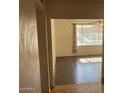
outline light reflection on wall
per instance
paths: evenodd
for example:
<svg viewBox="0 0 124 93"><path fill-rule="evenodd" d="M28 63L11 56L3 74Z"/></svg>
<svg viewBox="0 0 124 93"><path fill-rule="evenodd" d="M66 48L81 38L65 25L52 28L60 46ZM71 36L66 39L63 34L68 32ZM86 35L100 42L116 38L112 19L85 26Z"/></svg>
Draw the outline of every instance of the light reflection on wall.
<svg viewBox="0 0 124 93"><path fill-rule="evenodd" d="M19 81L20 93L41 93L41 86L40 79L41 81L40 75L39 58L38 46L37 31L36 17L35 8L35 4L34 0L20 0L19 16Z"/></svg>

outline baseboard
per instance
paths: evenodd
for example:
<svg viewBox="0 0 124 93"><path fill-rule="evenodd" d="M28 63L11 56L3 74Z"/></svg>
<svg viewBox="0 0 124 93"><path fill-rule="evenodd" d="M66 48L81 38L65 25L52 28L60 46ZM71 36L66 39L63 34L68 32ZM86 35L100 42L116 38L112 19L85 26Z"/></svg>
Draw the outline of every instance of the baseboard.
<svg viewBox="0 0 124 93"><path fill-rule="evenodd" d="M61 58L65 57L63 58L68 57L78 57L76 58L82 57L86 57L84 58L91 57L102 57L104 55L100 54L102 55L77 55L65 56L58 56L55 58Z"/></svg>

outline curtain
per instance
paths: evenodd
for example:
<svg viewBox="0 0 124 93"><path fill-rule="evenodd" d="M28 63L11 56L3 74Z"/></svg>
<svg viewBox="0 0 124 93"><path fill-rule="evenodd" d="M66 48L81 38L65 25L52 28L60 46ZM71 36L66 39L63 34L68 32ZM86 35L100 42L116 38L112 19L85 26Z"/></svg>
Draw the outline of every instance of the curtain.
<svg viewBox="0 0 124 93"><path fill-rule="evenodd" d="M77 46L76 33L76 25L74 23L73 28L73 53L76 53L77 51Z"/></svg>

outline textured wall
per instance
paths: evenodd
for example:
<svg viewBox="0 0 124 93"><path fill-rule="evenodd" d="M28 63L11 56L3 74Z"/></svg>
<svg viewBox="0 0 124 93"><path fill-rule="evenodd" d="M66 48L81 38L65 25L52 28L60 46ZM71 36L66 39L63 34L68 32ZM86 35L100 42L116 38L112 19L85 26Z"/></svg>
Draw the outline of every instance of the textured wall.
<svg viewBox="0 0 124 93"><path fill-rule="evenodd" d="M20 43L19 52L19 64L20 62L19 68L20 88L20 93L41 93L40 79L40 75L39 60L38 46L37 31L36 19L35 2L34 0L20 0L19 5L20 3L19 12L19 32L19 45Z"/></svg>

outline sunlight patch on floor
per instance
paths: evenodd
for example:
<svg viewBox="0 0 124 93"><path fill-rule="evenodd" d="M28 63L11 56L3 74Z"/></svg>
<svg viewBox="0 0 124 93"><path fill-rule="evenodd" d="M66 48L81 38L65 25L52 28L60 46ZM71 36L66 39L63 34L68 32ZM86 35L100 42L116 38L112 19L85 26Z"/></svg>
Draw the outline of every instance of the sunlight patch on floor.
<svg viewBox="0 0 124 93"><path fill-rule="evenodd" d="M79 59L81 63L85 63L96 62L102 62L102 57L96 57L92 58L81 58Z"/></svg>

